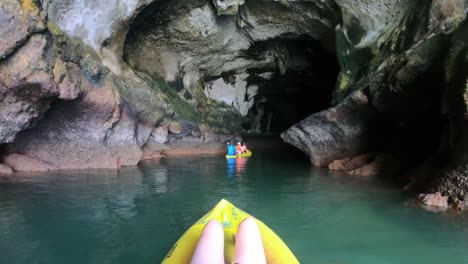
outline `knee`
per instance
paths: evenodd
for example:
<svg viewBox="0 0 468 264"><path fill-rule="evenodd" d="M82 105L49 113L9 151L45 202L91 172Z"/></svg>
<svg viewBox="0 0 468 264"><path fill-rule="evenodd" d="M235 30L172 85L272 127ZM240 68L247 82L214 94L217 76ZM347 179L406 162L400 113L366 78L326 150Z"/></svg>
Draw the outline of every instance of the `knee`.
<svg viewBox="0 0 468 264"><path fill-rule="evenodd" d="M252 217L246 217L241 223L239 227L242 227L244 229L257 229L258 227L257 228L256 220Z"/></svg>
<svg viewBox="0 0 468 264"><path fill-rule="evenodd" d="M217 220L211 219L211 221L210 219L206 225L205 224L204 230L207 230L209 232L215 232L222 231L223 229L223 228L219 222Z"/></svg>

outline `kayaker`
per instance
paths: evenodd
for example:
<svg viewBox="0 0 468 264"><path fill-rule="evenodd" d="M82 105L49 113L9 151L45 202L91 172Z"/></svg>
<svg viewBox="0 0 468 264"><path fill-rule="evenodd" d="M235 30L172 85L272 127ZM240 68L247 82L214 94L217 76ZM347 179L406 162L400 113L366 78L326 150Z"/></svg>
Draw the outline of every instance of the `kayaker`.
<svg viewBox="0 0 468 264"><path fill-rule="evenodd" d="M232 142L228 142L227 145L227 155L230 156L235 156L236 154L236 148L230 143Z"/></svg>
<svg viewBox="0 0 468 264"><path fill-rule="evenodd" d="M242 153L242 149L241 144L242 143L238 142L235 148L236 150L236 154L241 154Z"/></svg>
<svg viewBox="0 0 468 264"><path fill-rule="evenodd" d="M235 246L234 257L231 263L250 264L266 264L266 259L260 233L257 225L255 221L252 217L248 217L240 223L236 236L235 234ZM201 234L191 260L191 264L204 264L208 263L217 264L224 264L224 233L223 228L219 222L212 219L205 226Z"/></svg>
<svg viewBox="0 0 468 264"><path fill-rule="evenodd" d="M243 143L242 141L241 146L242 153L247 153L247 148L244 141Z"/></svg>

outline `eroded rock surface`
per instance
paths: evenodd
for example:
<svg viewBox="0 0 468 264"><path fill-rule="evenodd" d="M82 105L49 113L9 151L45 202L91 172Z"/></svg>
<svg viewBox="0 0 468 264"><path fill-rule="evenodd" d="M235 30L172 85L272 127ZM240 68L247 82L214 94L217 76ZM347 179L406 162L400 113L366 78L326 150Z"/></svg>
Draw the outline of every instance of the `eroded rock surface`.
<svg viewBox="0 0 468 264"><path fill-rule="evenodd" d="M19 47L20 47L27 41L31 34L43 31L46 27L46 13L41 11L33 1L2 0L0 4L0 26L0 35L3 36L0 40L0 60L5 58Z"/></svg>
<svg viewBox="0 0 468 264"><path fill-rule="evenodd" d="M355 156L368 150L371 146L376 145L376 139L373 139L374 135L378 135L378 123L377 114L373 108L369 105L368 97L362 92L357 92L336 107L326 110L309 117L297 124L281 135L286 142L297 147L309 155L312 163L317 166L328 166L332 161Z"/></svg>
<svg viewBox="0 0 468 264"><path fill-rule="evenodd" d="M0 142L5 143L13 141L17 133L34 125L44 114L49 109L50 105L59 95L59 91L57 86L52 77L50 63L51 59L48 38L44 35L33 35L29 39L22 47L18 49L14 56L12 56L0 62L0 123L2 124L0 128Z"/></svg>
<svg viewBox="0 0 468 264"><path fill-rule="evenodd" d="M13 174L13 169L10 167L4 164L0 164L0 175L9 175Z"/></svg>
<svg viewBox="0 0 468 264"><path fill-rule="evenodd" d="M448 196L442 196L441 193L438 192L434 194L421 194L419 197L419 201L424 205L436 207L447 208L449 207L448 198Z"/></svg>

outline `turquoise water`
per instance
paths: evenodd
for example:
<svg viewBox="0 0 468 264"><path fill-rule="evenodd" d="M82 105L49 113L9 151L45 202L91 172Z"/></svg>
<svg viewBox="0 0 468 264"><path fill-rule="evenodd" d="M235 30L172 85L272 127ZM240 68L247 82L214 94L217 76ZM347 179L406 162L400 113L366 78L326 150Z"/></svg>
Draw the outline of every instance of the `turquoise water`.
<svg viewBox="0 0 468 264"><path fill-rule="evenodd" d="M174 158L123 169L118 172L110 170L57 172L44 174L26 174L19 177L0 177L0 263L159 263L166 253L187 228L224 197L234 204L264 221L286 242L302 263L468 263L468 220L462 216L449 213L433 213L405 203L406 198L399 189L374 182L350 178L339 174L331 175L325 170L311 168L303 156L291 152L273 151L269 153L254 153L254 157L230 164L222 157Z"/></svg>

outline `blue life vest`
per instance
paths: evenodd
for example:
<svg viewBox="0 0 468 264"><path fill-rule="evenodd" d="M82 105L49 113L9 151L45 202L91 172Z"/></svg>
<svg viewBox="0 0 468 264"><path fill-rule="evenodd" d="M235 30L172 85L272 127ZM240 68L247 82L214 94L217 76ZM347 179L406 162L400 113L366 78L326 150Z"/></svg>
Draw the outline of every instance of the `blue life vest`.
<svg viewBox="0 0 468 264"><path fill-rule="evenodd" d="M232 145L228 145L227 148L227 155L232 156L234 156L236 152L235 149L236 148Z"/></svg>

